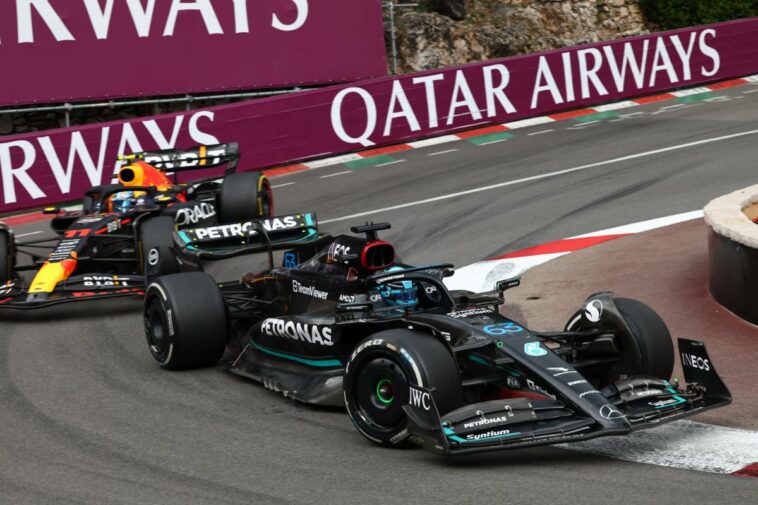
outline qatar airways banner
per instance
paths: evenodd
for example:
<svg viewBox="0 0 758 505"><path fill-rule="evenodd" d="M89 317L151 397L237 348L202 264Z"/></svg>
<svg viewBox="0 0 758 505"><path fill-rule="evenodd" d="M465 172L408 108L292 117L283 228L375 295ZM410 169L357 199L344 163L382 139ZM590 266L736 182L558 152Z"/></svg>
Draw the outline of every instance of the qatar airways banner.
<svg viewBox="0 0 758 505"><path fill-rule="evenodd" d="M758 73L758 18L509 58L459 67L360 82L335 87L169 115L93 125L0 138L0 213L79 198L90 186L110 182L119 165L115 160L119 153L216 143L239 142L242 155L240 168L250 170L442 134L477 125L504 122L686 86ZM214 172L193 172L189 177L210 177Z"/></svg>
<svg viewBox="0 0 758 505"><path fill-rule="evenodd" d="M0 86L0 106L37 103L267 88L353 81L387 74L381 0L1 0L0 5L0 58L4 77Z"/></svg>

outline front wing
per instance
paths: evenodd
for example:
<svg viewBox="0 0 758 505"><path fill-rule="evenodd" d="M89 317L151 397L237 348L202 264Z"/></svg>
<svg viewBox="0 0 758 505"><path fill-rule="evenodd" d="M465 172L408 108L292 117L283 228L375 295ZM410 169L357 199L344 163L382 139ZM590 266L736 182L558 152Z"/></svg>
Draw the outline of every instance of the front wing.
<svg viewBox="0 0 758 505"><path fill-rule="evenodd" d="M680 356L687 386L682 389L660 379L641 377L624 380L601 390L608 404L601 408L600 415L605 419L618 421L612 426L601 426L594 415L583 411L566 399L529 400L525 398L500 399L465 406L441 416L433 399L433 390L414 385L410 387L408 404L403 407L407 415L409 433L418 445L441 455L452 455L580 441L605 436L628 434L636 430L650 428L713 408L724 406L731 402L731 395L716 371L703 343L679 338Z"/></svg>
<svg viewBox="0 0 758 505"><path fill-rule="evenodd" d="M86 300L114 298L129 296L143 296L145 288L145 277L133 275L88 274L74 276L58 286L52 293L29 294L23 285L11 283L0 285L0 309L25 310L40 309L66 303Z"/></svg>

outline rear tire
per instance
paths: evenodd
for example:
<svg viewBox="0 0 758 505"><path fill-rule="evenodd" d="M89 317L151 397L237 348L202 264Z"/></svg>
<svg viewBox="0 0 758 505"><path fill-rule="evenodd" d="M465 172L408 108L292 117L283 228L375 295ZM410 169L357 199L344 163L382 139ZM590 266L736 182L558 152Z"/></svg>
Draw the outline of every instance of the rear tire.
<svg viewBox="0 0 758 505"><path fill-rule="evenodd" d="M408 445L410 435L407 429L407 418L401 407L408 403L409 383L434 390L433 397L441 415L458 408L461 402L462 389L456 361L446 345L431 335L402 329L380 331L365 339L359 344L346 365L346 372L343 382L345 405L353 423L361 434L376 444L388 447L400 447Z"/></svg>
<svg viewBox="0 0 758 505"><path fill-rule="evenodd" d="M14 265L13 244L9 233L4 230L0 229L0 284L4 284L14 279Z"/></svg>
<svg viewBox="0 0 758 505"><path fill-rule="evenodd" d="M227 342L229 332L226 305L219 289L212 277L204 273L192 272L163 277L152 283L146 290L144 314L145 329L150 352L161 367L171 370L184 370L212 365L221 359Z"/></svg>
<svg viewBox="0 0 758 505"><path fill-rule="evenodd" d="M218 197L219 223L233 223L269 217L273 216L273 195L270 183L266 176L258 172L234 173L225 177Z"/></svg>
<svg viewBox="0 0 758 505"><path fill-rule="evenodd" d="M174 218L169 216L159 216L145 219L139 225L140 264L143 274L152 278L177 273L182 270L174 252L173 232L177 229Z"/></svg>

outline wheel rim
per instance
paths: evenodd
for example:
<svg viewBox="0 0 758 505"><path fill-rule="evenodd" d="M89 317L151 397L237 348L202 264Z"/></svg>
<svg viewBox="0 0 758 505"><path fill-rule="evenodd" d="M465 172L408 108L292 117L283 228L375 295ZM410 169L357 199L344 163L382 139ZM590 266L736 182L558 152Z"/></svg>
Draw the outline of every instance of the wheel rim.
<svg viewBox="0 0 758 505"><path fill-rule="evenodd" d="M168 326L162 301L157 297L153 296L148 303L145 317L146 333L151 352L159 361L164 361L168 352L169 347L168 332Z"/></svg>
<svg viewBox="0 0 758 505"><path fill-rule="evenodd" d="M365 363L360 369L357 375L354 392L354 402L357 407L358 413L365 421L375 429L388 432L395 430L405 422L406 416L401 406L408 401L403 401L403 395L407 396L408 386L408 380L401 366L390 357L377 357Z"/></svg>

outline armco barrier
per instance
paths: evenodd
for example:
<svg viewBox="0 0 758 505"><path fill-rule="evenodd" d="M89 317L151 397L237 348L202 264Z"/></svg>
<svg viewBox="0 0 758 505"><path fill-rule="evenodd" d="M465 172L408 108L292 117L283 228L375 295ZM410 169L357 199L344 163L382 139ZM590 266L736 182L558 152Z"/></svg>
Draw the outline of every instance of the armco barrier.
<svg viewBox="0 0 758 505"><path fill-rule="evenodd" d="M500 123L635 96L758 72L758 17L749 19L503 59L465 66L365 81L285 96L197 110L192 112L7 137L0 140L0 213L74 199L91 185L110 181L116 155L127 151L239 141L243 157L240 166L248 170L443 134L481 124Z"/></svg>

